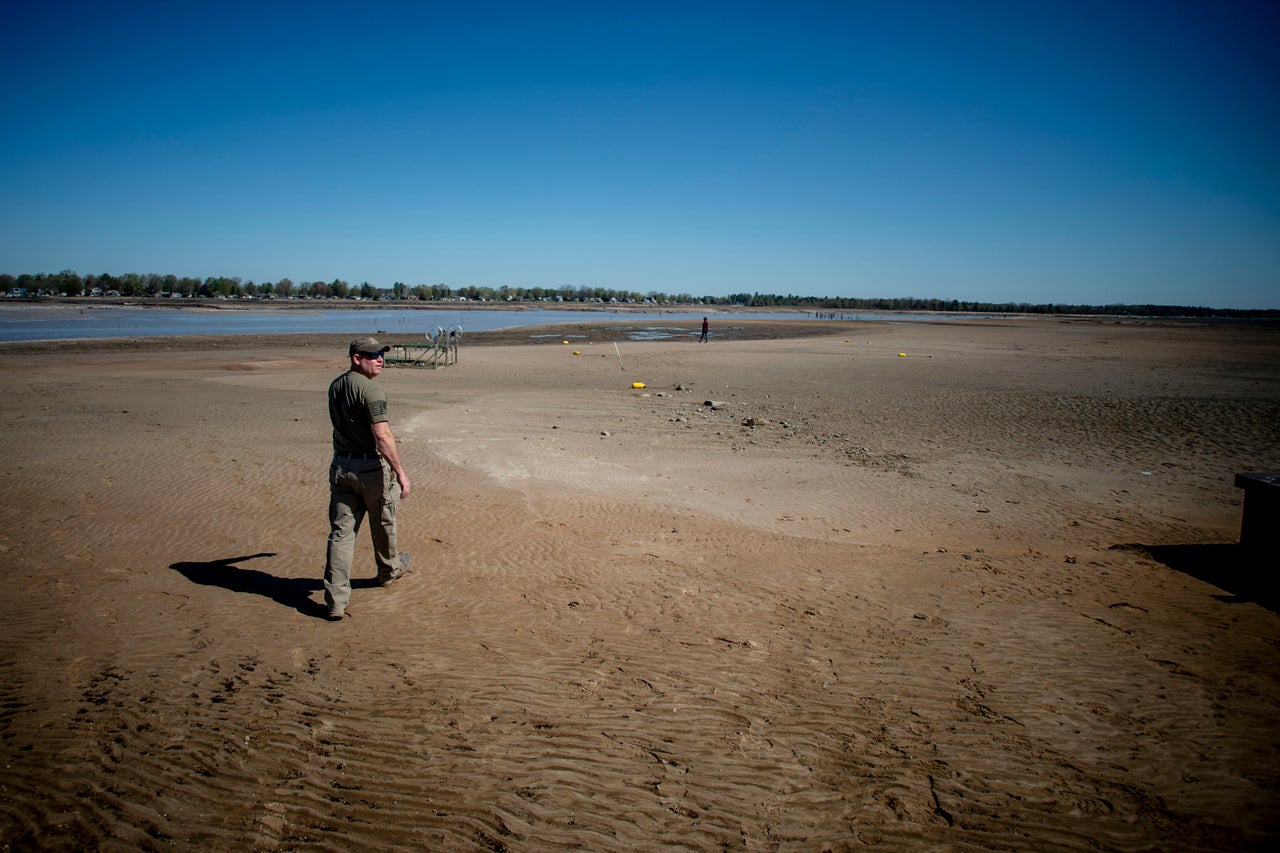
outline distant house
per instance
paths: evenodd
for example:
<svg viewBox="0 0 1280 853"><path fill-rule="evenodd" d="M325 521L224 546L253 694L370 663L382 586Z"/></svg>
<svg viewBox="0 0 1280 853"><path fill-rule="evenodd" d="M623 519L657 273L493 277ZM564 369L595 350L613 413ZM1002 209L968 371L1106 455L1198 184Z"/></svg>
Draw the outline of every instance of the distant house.
<svg viewBox="0 0 1280 853"><path fill-rule="evenodd" d="M12 298L23 298L28 296L29 292L28 288L22 287L12 287L7 293L7 297Z"/></svg>

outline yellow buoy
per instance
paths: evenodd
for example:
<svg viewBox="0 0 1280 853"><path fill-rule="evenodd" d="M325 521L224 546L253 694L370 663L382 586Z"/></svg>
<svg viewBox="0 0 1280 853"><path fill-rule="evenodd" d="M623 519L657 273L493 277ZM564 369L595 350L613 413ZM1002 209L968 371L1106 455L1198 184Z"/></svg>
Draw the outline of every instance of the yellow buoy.
<svg viewBox="0 0 1280 853"><path fill-rule="evenodd" d="M646 387L645 383L641 382L633 382L630 386L634 389L642 389Z"/></svg>
<svg viewBox="0 0 1280 853"><path fill-rule="evenodd" d="M569 344L569 341L567 340L562 340L562 344L565 345Z"/></svg>
<svg viewBox="0 0 1280 853"><path fill-rule="evenodd" d="M851 339L845 339L844 342L846 343L850 343L851 341Z"/></svg>
<svg viewBox="0 0 1280 853"><path fill-rule="evenodd" d="M572 354L575 356L576 356L580 355L580 351L576 350L574 350Z"/></svg>
<svg viewBox="0 0 1280 853"><path fill-rule="evenodd" d="M907 354L903 352L899 352L901 353L898 353L898 357L903 357L903 358L907 357Z"/></svg>

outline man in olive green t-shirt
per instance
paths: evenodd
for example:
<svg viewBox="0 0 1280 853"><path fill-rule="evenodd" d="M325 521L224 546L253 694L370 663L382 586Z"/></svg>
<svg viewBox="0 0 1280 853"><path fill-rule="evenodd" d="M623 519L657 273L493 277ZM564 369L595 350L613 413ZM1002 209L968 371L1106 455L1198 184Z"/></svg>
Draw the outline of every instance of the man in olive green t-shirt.
<svg viewBox="0 0 1280 853"><path fill-rule="evenodd" d="M396 511L399 501L410 494L410 480L399 457L396 441L388 422L386 394L373 379L382 372L384 353L391 348L368 336L353 339L349 347L350 368L331 383L328 393L328 406L333 429L334 454L329 473L330 493L329 517L330 522L324 578L325 600L330 620L337 621L348 615L351 592L350 575L356 537L366 514L369 518L379 585L388 586L409 569L409 553L397 552Z"/></svg>

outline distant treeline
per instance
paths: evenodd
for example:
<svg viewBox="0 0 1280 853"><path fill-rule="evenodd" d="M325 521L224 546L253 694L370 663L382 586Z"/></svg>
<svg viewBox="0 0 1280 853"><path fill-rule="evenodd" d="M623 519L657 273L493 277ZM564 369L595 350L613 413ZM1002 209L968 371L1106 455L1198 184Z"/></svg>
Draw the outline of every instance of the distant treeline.
<svg viewBox="0 0 1280 853"><path fill-rule="evenodd" d="M1053 303L1049 304L1003 303L906 297L902 298L843 298L782 296L759 294L735 294L725 298L734 304L762 307L802 307L816 311L916 311L974 313L978 314L1013 313L1057 315L1114 315L1127 316L1250 319L1280 319L1280 309L1230 309L1189 306L1142 304L1120 304L1092 305Z"/></svg>
<svg viewBox="0 0 1280 853"><path fill-rule="evenodd" d="M66 269L62 272L13 275L0 273L0 292L12 297L71 296L171 297L202 298L356 298L378 300L519 302L558 302L776 308L798 308L817 313L872 311L925 311L929 312L1058 314L1241 319L1280 319L1280 309L1226 309L1195 306L1109 304L1105 305L1004 303L907 297L891 298L814 297L743 292L721 296L625 291L601 287L567 285L557 288L475 285L453 288L442 283L409 285L397 281L389 288L379 288L366 281L356 285L342 280L293 282L289 277L266 283L225 276L200 278L150 273L83 275Z"/></svg>

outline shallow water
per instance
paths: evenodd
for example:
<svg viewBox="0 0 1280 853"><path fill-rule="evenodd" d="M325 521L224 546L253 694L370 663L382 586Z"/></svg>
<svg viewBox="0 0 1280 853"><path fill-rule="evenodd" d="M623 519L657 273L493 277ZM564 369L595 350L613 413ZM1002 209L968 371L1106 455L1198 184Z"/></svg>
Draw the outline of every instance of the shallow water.
<svg viewBox="0 0 1280 853"><path fill-rule="evenodd" d="M426 337L434 330L461 327L465 333L544 324L596 322L615 318L630 325L654 321L654 329L645 339L658 339L688 334L688 330L661 327L662 322L701 320L703 312L654 311L646 312L487 309L481 310L387 308L383 309L219 309L195 307L176 308L111 305L30 305L0 307L0 341L20 341L196 335L339 333L384 333L402 336L421 334ZM814 315L800 313L715 313L712 326L721 323L746 320L814 319ZM955 315L886 314L849 314L839 315L847 319L898 322L960 318Z"/></svg>

